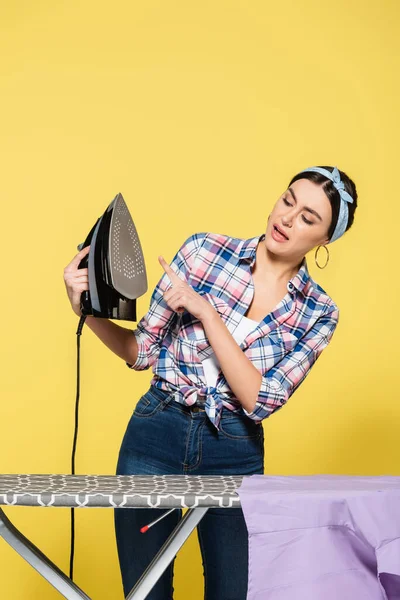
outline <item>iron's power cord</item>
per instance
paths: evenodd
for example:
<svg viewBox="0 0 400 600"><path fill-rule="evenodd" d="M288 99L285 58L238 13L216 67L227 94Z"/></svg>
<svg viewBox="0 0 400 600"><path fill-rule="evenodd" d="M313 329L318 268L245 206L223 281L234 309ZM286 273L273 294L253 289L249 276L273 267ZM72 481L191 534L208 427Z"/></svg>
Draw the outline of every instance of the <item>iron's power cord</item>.
<svg viewBox="0 0 400 600"><path fill-rule="evenodd" d="M80 392L80 338L86 318L83 314L80 318L79 324L76 332L77 338L77 390L75 408L75 428L74 433L72 454L71 463L71 474L75 475L75 460L76 446L78 431L79 400ZM73 569L74 553L75 531L74 507L71 507L71 540L70 563L70 572L69 576L72 581L73 579Z"/></svg>

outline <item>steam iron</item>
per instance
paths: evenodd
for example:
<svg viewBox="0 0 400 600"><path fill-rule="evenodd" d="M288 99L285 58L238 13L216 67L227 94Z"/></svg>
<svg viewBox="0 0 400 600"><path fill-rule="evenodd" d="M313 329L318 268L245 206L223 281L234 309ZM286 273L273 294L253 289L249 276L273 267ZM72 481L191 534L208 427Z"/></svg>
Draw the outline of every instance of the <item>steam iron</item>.
<svg viewBox="0 0 400 600"><path fill-rule="evenodd" d="M81 261L78 268L88 268L89 290L82 293L81 298L81 311L83 317L90 316L122 320L137 321L136 299L147 292L148 286L145 264L142 249L136 228L122 194L118 193L109 205L104 213L96 222L89 233L84 243L78 245L78 251L90 245L89 253Z"/></svg>

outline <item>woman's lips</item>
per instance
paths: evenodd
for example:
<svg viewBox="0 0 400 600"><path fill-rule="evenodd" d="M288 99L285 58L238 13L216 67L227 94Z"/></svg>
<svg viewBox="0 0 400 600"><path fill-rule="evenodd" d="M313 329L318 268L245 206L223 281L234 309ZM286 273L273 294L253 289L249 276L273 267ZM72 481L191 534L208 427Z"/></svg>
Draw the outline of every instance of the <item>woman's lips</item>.
<svg viewBox="0 0 400 600"><path fill-rule="evenodd" d="M279 242L283 242L288 241L288 238L278 231L275 225L273 225L271 234L274 240L275 240Z"/></svg>

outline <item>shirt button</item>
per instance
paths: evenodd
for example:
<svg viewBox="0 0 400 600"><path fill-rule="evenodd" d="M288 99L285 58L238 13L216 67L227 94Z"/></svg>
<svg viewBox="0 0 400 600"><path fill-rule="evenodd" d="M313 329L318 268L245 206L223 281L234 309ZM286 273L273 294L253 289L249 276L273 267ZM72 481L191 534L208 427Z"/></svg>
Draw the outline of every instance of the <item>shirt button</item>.
<svg viewBox="0 0 400 600"><path fill-rule="evenodd" d="M293 288L293 285L290 281L287 286L287 288L290 292Z"/></svg>

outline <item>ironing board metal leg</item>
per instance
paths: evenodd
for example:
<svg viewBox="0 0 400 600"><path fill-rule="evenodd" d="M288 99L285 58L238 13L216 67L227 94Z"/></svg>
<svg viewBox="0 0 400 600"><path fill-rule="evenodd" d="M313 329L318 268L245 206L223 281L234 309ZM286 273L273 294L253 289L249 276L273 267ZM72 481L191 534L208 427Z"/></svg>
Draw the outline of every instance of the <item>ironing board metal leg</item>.
<svg viewBox="0 0 400 600"><path fill-rule="evenodd" d="M83 599L90 600L90 598L75 584L45 555L16 528L7 517L0 507L0 536L16 551L68 600L79 600Z"/></svg>
<svg viewBox="0 0 400 600"><path fill-rule="evenodd" d="M138 581L133 587L126 597L126 600L144 600L175 556L178 551L187 539L193 530L201 520L207 511L209 507L202 507L198 508L190 508L180 521L142 575Z"/></svg>

